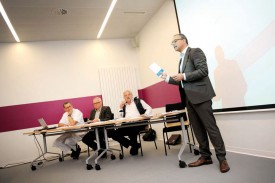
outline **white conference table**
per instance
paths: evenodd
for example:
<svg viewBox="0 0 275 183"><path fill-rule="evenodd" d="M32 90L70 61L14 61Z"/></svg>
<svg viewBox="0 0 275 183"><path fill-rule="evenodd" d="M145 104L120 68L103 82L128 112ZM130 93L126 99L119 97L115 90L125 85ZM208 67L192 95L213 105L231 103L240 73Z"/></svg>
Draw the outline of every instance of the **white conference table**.
<svg viewBox="0 0 275 183"><path fill-rule="evenodd" d="M37 130L30 132L24 133L24 135L43 135L43 142L44 148L43 153L31 162L31 169L36 170L35 162L47 153L56 155L61 163L64 159L60 153L48 152L47 147L47 143L46 138L47 136L60 135L66 133L70 133L87 132L94 129L96 133L96 138L97 142L99 142L98 130L99 126L104 128L104 132L106 147L103 151L95 160L95 166L96 170L101 170L99 163L98 165L98 160L102 155L108 151L116 150L121 152L121 150L110 148L108 143L107 130L110 129L125 128L135 126L145 125L158 123L173 122L180 120L182 128L183 143L178 154L179 164L179 168L185 168L186 164L181 158L183 152L185 148L188 143L187 138L187 133L184 127L184 120L182 114L186 112L185 110L179 110L177 111L167 112L159 114L149 117L145 117L141 116L136 118L122 118L100 122L91 123L65 127L60 127L53 129L48 129L37 131ZM89 160L96 155L100 148L100 144L101 143L97 143L98 148L93 154L86 159L87 170L91 170L93 168L91 164L89 164ZM120 159L123 159L123 154L120 153Z"/></svg>

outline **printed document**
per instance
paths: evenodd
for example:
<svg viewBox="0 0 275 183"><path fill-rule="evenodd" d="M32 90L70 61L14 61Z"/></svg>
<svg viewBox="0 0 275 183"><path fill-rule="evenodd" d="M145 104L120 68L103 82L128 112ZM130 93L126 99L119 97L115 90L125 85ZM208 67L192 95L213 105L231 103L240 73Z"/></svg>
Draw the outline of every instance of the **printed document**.
<svg viewBox="0 0 275 183"><path fill-rule="evenodd" d="M156 63L152 63L149 67L158 77L161 77L161 75L164 71L164 69L163 69L158 65Z"/></svg>

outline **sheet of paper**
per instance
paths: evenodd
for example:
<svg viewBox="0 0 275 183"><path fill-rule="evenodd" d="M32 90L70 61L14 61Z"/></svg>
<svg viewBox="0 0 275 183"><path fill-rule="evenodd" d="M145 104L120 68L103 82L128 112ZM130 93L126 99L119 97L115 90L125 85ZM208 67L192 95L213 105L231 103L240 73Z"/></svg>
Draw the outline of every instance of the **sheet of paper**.
<svg viewBox="0 0 275 183"><path fill-rule="evenodd" d="M158 77L161 77L161 75L164 71L164 69L163 69L158 65L156 63L152 63L149 67Z"/></svg>

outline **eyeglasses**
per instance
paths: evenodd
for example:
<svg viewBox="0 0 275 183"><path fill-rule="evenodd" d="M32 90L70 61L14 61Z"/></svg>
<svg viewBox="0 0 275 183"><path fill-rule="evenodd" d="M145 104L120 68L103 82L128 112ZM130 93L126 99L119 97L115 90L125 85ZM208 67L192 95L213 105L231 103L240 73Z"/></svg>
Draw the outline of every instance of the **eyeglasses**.
<svg viewBox="0 0 275 183"><path fill-rule="evenodd" d="M172 41L171 45L177 44L175 43L179 40L184 40L182 39L176 39Z"/></svg>
<svg viewBox="0 0 275 183"><path fill-rule="evenodd" d="M94 105L97 104L102 103L100 102L97 102L93 103Z"/></svg>
<svg viewBox="0 0 275 183"><path fill-rule="evenodd" d="M63 107L66 109L68 109L72 107L70 104L69 106Z"/></svg>

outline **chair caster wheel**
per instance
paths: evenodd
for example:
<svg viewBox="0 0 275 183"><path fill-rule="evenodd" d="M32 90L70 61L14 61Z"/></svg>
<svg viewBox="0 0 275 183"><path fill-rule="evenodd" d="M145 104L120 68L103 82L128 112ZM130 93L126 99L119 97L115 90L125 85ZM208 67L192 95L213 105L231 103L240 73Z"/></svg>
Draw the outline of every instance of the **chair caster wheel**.
<svg viewBox="0 0 275 183"><path fill-rule="evenodd" d="M194 153L195 155L199 155L200 154L199 150L195 149L194 148Z"/></svg>
<svg viewBox="0 0 275 183"><path fill-rule="evenodd" d="M59 157L59 162L62 162L63 160L63 158L61 157Z"/></svg>
<svg viewBox="0 0 275 183"><path fill-rule="evenodd" d="M31 168L32 171L35 171L36 170L36 166L32 165Z"/></svg>
<svg viewBox="0 0 275 183"><path fill-rule="evenodd" d="M124 155L120 154L119 157L121 159L125 158L124 157Z"/></svg>
<svg viewBox="0 0 275 183"><path fill-rule="evenodd" d="M96 164L95 167L96 170L100 170L101 169L99 164Z"/></svg>
<svg viewBox="0 0 275 183"><path fill-rule="evenodd" d="M91 166L93 165L87 164L86 168L88 169L86 170L90 170L94 168Z"/></svg>
<svg viewBox="0 0 275 183"><path fill-rule="evenodd" d="M185 168L186 167L186 163L183 161L179 161L179 167L181 168Z"/></svg>
<svg viewBox="0 0 275 183"><path fill-rule="evenodd" d="M116 158L116 156L112 154L111 156L111 160L115 160Z"/></svg>

